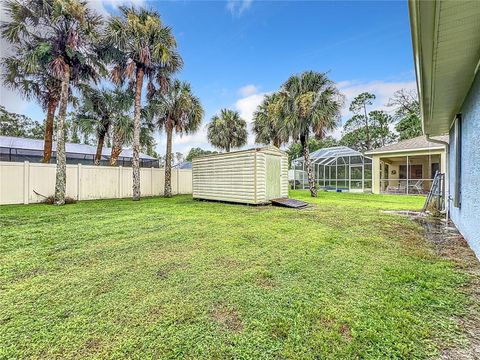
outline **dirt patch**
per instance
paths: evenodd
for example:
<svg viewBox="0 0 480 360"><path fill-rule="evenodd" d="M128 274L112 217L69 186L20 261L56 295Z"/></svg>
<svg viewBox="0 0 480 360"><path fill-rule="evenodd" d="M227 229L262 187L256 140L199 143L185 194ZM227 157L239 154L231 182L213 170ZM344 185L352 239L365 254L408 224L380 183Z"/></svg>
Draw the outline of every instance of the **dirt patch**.
<svg viewBox="0 0 480 360"><path fill-rule="evenodd" d="M55 199L54 196L50 196L46 197L44 195L44 200L41 202L47 204L52 205L55 203ZM65 197L65 204L74 204L78 201L76 199L69 197ZM43 196L43 195L36 193L38 195Z"/></svg>
<svg viewBox="0 0 480 360"><path fill-rule="evenodd" d="M222 329L234 332L241 332L243 329L243 324L240 317L236 311L232 308L228 307L224 304L216 304L210 312L210 315L215 321Z"/></svg>
<svg viewBox="0 0 480 360"><path fill-rule="evenodd" d="M285 319L277 319L273 321L272 322L271 329L271 333L273 337L277 338L282 340L287 338L290 332L291 328L291 322Z"/></svg>
<svg viewBox="0 0 480 360"><path fill-rule="evenodd" d="M343 339L347 341L351 341L352 339L351 331L349 326L345 323L340 325L339 331Z"/></svg>
<svg viewBox="0 0 480 360"><path fill-rule="evenodd" d="M256 279L255 280L255 284L260 287L267 290L271 290L275 288L275 283L273 280L273 279L265 277L260 277Z"/></svg>
<svg viewBox="0 0 480 360"><path fill-rule="evenodd" d="M321 316L319 320L319 325L320 323L323 328L326 328L333 332L338 332L342 338L344 340L348 342L352 340L353 338L350 327L347 323L339 321L332 317L328 316L329 317Z"/></svg>
<svg viewBox="0 0 480 360"><path fill-rule="evenodd" d="M428 241L436 254L441 257L452 261L460 268L470 276L470 283L462 289L473 301L471 312L463 317L456 319L457 323L467 339L468 345L464 347L445 349L441 351L440 359L447 359L463 360L470 359L480 359L480 263L464 238L450 222L448 224L444 219L432 217L412 217L417 222L421 224L424 230L425 237Z"/></svg>
<svg viewBox="0 0 480 360"><path fill-rule="evenodd" d="M85 348L91 351L96 351L100 349L101 345L101 343L99 339L91 338L85 342Z"/></svg>
<svg viewBox="0 0 480 360"><path fill-rule="evenodd" d="M46 273L45 269L41 268L34 268L30 269L25 272L21 273L16 276L15 280L20 281L18 280L23 280L35 277L36 276Z"/></svg>
<svg viewBox="0 0 480 360"><path fill-rule="evenodd" d="M185 264L177 263L172 263L165 265L158 270L155 274L158 279L162 280L166 280L174 271L185 268L186 266Z"/></svg>
<svg viewBox="0 0 480 360"><path fill-rule="evenodd" d="M383 213L390 214L406 216L411 217L425 217L426 215L425 213L412 211L408 210L399 210L401 211L395 210L384 210Z"/></svg>
<svg viewBox="0 0 480 360"><path fill-rule="evenodd" d="M78 358L83 358L89 355L91 356L93 354L97 354L101 351L102 345L100 340L96 338L90 338L85 341L85 342L82 347L81 346L76 354ZM46 358L51 357L51 353L49 356L44 357ZM58 357L60 358L64 358L63 355L62 357Z"/></svg>
<svg viewBox="0 0 480 360"><path fill-rule="evenodd" d="M220 267L225 268L236 268L240 267L241 263L237 260L232 257L224 256L223 257L219 257L214 260L215 264Z"/></svg>
<svg viewBox="0 0 480 360"><path fill-rule="evenodd" d="M276 283L273 275L268 269L264 268L259 268L261 269L256 269L256 271L251 274L251 281L257 286L263 289L270 290L276 287Z"/></svg>

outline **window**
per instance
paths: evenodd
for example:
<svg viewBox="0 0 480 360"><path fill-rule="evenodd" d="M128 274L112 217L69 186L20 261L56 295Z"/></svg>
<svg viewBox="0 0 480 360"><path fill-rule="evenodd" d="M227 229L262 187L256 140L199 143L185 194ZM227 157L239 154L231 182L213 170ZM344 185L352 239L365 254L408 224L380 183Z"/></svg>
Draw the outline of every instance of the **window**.
<svg viewBox="0 0 480 360"><path fill-rule="evenodd" d="M408 175L408 179L422 179L422 165L411 165L409 166L410 170ZM399 178L402 179L407 179L407 165L400 165L399 170Z"/></svg>
<svg viewBox="0 0 480 360"><path fill-rule="evenodd" d="M431 176L430 176L432 180L435 176L436 172L440 172L440 168L439 163L432 163L431 166Z"/></svg>
<svg viewBox="0 0 480 360"><path fill-rule="evenodd" d="M385 163L384 162L384 167L383 178L385 179L389 179L389 165Z"/></svg>
<svg viewBox="0 0 480 360"><path fill-rule="evenodd" d="M461 155L462 142L461 141L462 134L461 133L461 114L458 114L455 121L455 125L454 129L455 133L455 155L454 153L455 159L455 169L454 196L453 201L455 207L460 208L461 204Z"/></svg>

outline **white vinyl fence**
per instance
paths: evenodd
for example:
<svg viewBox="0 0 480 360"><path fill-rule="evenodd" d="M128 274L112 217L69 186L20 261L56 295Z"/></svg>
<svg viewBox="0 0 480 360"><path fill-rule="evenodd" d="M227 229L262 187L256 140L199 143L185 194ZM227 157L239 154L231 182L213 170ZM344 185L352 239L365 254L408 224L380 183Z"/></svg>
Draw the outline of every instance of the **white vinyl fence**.
<svg viewBox="0 0 480 360"><path fill-rule="evenodd" d="M23 162L0 162L0 205L7 204L24 204L41 202L45 199L35 193L53 197L55 186L55 164L48 164ZM67 165L67 196L77 200L83 200L117 198L123 198L132 196L132 168L84 165ZM164 194L164 168L140 168L141 196L158 196ZM172 169L172 194L192 194L192 169Z"/></svg>

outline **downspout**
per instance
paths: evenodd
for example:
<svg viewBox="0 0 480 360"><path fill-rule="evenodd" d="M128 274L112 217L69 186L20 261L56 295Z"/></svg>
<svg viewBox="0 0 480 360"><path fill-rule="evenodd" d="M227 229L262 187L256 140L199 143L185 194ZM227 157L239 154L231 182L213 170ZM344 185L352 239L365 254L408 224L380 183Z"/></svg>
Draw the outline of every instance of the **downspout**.
<svg viewBox="0 0 480 360"><path fill-rule="evenodd" d="M446 183L446 178L449 173L449 143L445 141L440 140L431 138L429 134L424 134L426 135L426 139L427 141L443 145L445 146L445 154L446 152L445 161L445 181ZM445 186L445 203L446 217L445 219L448 224L449 218L450 196L449 192L450 184L448 181L448 186L449 187Z"/></svg>

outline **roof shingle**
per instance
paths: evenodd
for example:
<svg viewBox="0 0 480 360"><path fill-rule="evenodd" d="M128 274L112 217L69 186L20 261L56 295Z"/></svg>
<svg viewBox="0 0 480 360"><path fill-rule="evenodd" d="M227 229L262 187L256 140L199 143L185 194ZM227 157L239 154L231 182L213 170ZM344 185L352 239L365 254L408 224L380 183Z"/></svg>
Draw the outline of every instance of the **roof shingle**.
<svg viewBox="0 0 480 360"><path fill-rule="evenodd" d="M442 149L444 146L438 143L433 142L427 140L425 135L424 135L410 139L404 140L394 144L387 145L383 147L371 150L366 152L366 154L373 154L387 152L400 151L398 152L404 151L424 149ZM438 136L432 137L433 139L445 142L448 142L449 139L448 134L444 136Z"/></svg>

